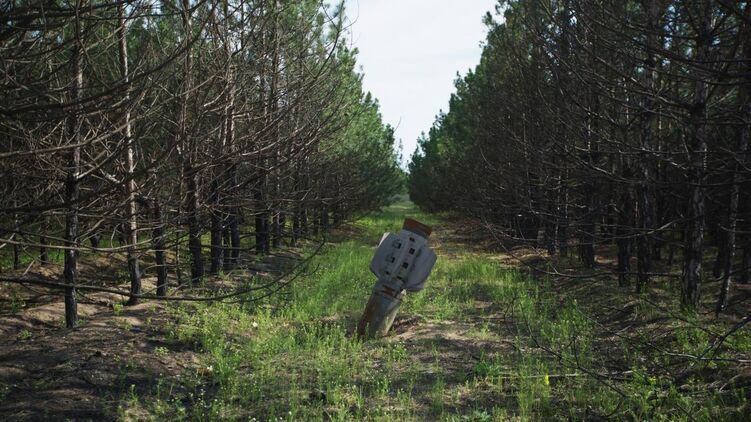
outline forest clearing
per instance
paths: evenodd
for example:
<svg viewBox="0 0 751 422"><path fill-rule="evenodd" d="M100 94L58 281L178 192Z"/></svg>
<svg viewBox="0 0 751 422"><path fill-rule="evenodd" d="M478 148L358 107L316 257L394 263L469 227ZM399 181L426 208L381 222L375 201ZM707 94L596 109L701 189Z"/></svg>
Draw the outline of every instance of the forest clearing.
<svg viewBox="0 0 751 422"><path fill-rule="evenodd" d="M694 420L741 419L749 412L747 386L751 379L751 334L740 330L720 339L738 318L681 317L680 308L666 299L664 289L656 286L650 294L632 298L611 279L575 280L533 276L505 252L488 250L478 233L442 216L418 214L411 203L403 202L335 230L319 255L309 263L311 274L262 302L229 304L149 303L123 308L115 295L95 293L81 303L82 323L75 332L65 333L60 303L36 302L19 294L14 300L23 310L2 318L4 350L0 351L2 390L0 411L7 419L42 418L102 419L281 420L375 420L644 419ZM382 232L396 230L406 214L434 225L433 246L440 258L425 290L406 298L389 337L364 342L352 334L375 278L366 267Z"/></svg>

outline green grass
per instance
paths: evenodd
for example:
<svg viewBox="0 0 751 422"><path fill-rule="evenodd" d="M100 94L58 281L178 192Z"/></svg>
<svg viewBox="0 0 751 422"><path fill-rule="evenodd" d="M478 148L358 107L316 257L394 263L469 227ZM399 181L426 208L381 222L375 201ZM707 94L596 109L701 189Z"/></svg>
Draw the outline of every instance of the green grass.
<svg viewBox="0 0 751 422"><path fill-rule="evenodd" d="M502 266L488 253L470 253L461 245L439 240L439 259L424 291L408 295L399 313L404 317L418 317L412 340L381 339L363 342L350 337L375 281L367 266L382 232L398 230L405 214L440 228L442 217L420 214L408 203L400 203L358 220L350 229L334 235L310 265L313 274L295 282L289 291L259 303L190 305L175 306L171 340L192 344L202 352L201 371L185 375L178 384L191 393L178 400L175 396L175 380L160 380L153 399L140 401L133 389L121 400L121 418L134 418L128 409L136 407L159 419L222 420L493 420L552 420L597 418L685 420L731 419L742 416L745 391L731 396L698 392L702 386L680 391L672 386L667 374L660 375L645 365L644 354L623 343L614 350L603 350L601 337L588 307L571 298L556 296L547 280L534 280L512 268ZM706 333L683 327L675 332L674 345L694 354L708 343ZM613 378L607 374L610 354L620 355L627 370ZM751 339L745 332L729 340L736 348L748 350Z"/></svg>
<svg viewBox="0 0 751 422"><path fill-rule="evenodd" d="M23 269L33 262L38 262L39 258L38 252L38 248L23 247L19 256L19 269ZM13 269L13 257L12 248L8 247L0 251L0 272L8 271ZM64 253L61 249L48 248L48 259L50 263L56 264L60 264L64 262Z"/></svg>

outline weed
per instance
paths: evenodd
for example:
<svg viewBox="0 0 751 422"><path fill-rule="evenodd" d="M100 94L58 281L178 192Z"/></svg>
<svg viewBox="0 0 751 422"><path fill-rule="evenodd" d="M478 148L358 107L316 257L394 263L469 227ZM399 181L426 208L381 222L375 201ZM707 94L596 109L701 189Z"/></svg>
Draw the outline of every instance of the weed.
<svg viewBox="0 0 751 422"><path fill-rule="evenodd" d="M0 403L1 403L5 400L9 393L11 388L10 386L4 383L0 383Z"/></svg>
<svg viewBox="0 0 751 422"><path fill-rule="evenodd" d="M19 332L18 337L19 340L28 340L32 338L34 336L33 335L30 330L24 329Z"/></svg>
<svg viewBox="0 0 751 422"><path fill-rule="evenodd" d="M446 386L443 378L439 376L434 382L430 391L430 400L431 408L434 413L438 415L442 414L444 410L444 394Z"/></svg>
<svg viewBox="0 0 751 422"><path fill-rule="evenodd" d="M500 376L504 371L504 366L500 363L500 359L497 357L487 358L489 357L483 355L480 359L474 366L474 373L477 377L482 378L495 378Z"/></svg>
<svg viewBox="0 0 751 422"><path fill-rule="evenodd" d="M17 292L12 292L10 298L10 310L12 314L16 314L20 312L24 308L26 304L24 300L15 293Z"/></svg>

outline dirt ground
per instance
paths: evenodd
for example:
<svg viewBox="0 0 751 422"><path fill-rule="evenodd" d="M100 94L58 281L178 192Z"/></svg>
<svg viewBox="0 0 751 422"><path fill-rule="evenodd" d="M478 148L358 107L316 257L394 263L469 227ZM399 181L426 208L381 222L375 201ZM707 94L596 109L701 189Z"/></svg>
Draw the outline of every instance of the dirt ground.
<svg viewBox="0 0 751 422"><path fill-rule="evenodd" d="M124 402L131 392L146 400L161 383L170 387L170 396L187 403L192 389L186 379L205 370L200 359L201 353L194 344L182 343L169 333L174 320L169 305L151 300L132 307L121 307L123 297L107 293L85 293L77 306L81 325L72 331L64 328L62 298L46 288L3 283L0 290L0 420L114 420L127 416L137 420L147 415L129 414ZM553 278L553 288L559 290L562 298L575 298L591 309L598 307L602 310L594 316L601 330L601 350L603 356L608 356L609 339L633 333L653 339L669 336L669 327L663 316L646 322L636 317L637 311L626 295L618 294L616 284L602 284L613 278L594 277L583 279L566 277L567 262L551 262L538 250L518 245L512 248L501 247L470 222L462 222L443 228L435 240L438 250L441 243L471 245L478 250L494 250L493 258L509 266L529 266L530 271L543 275L552 268L561 273ZM388 341L414 343L439 341L444 355L440 358L448 366L455 366L456 373L469 371L482 353L490 350L511 352L515 342L496 338L484 342L466 334L492 317L494 325L512 324L500 315L485 315L479 307L477 314L464 323L453 322L444 324L424 321L418 316L398 317ZM730 311L722 317L730 326L751 313L751 285L734 285ZM751 364L745 363L738 366L737 375L730 381L723 375L704 374L710 388L727 388L731 381L734 387L751 386ZM649 289L657 304L667 301L668 289L675 291L669 280L663 280ZM611 250L602 247L598 254L598 271L608 274L614 265ZM28 274L52 278L59 268L34 267L24 270ZM105 271L106 264L84 261L83 271L93 275ZM709 282L705 287L707 309L711 309L712 294L718 286ZM144 278L144 290L155 290L154 278ZM678 387L682 378L689 376L678 371L675 375ZM440 253L451 255L453 249L445 248ZM704 312L701 318L710 319L710 312ZM609 362L608 366L617 367L619 362ZM434 358L425 355L425 362Z"/></svg>
<svg viewBox="0 0 751 422"><path fill-rule="evenodd" d="M159 388L168 388L173 399L187 403L195 385L195 379L210 369L201 365L200 352L195 344L179 341L170 331L176 322L171 303L144 299L136 306L122 306L126 298L113 293L78 291L78 327L72 330L65 328L63 300L58 291L38 286L0 282L0 404L0 420L116 420L125 417L138 421L147 415L129 414L132 410L123 403L133 396L148 399ZM96 284L127 292L128 284L116 281L126 278L117 270L128 267L121 256L97 257L82 257L79 261L79 271L83 280L96 280ZM293 251L269 255L263 262L244 263L252 274L261 278L275 276L300 258ZM62 267L53 263L45 266L36 264L14 272L19 276L58 282ZM210 278L200 287L189 292L198 295L233 287L247 279L245 271L235 279ZM143 277L143 292L153 294L156 290L156 277ZM178 287L177 281L171 277L168 281L171 293Z"/></svg>
<svg viewBox="0 0 751 422"><path fill-rule="evenodd" d="M189 371L197 371L200 365L197 354L190 346L168 341L169 316L162 303L150 302L115 310L122 299L114 295L101 293L89 294L78 305L80 326L72 331L64 328L64 305L58 297L46 295L45 289L33 288L40 293L29 298L30 305L17 313L0 317L0 385L0 414L4 420L40 420L44 419L107 420L117 419L118 402L131 388L141 392L151 391L158 378L173 379L178 386L180 375ZM17 290L14 300L19 301L24 291L16 286L3 286L3 299L7 301L13 287ZM145 289L154 288L154 280L146 278L144 285ZM158 353L159 348L166 348L170 353Z"/></svg>

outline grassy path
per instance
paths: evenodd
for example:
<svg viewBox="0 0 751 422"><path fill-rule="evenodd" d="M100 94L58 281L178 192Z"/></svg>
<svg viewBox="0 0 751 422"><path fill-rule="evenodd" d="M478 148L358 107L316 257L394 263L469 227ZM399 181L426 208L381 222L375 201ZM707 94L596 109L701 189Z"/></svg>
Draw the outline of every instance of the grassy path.
<svg viewBox="0 0 751 422"><path fill-rule="evenodd" d="M502 265L497 254L473 251L458 241L450 225L436 216L418 214L409 203L393 205L379 214L362 219L336 233L311 267L317 267L314 275L298 282L293 288L261 305L188 305L173 309L178 322L170 330L175 340L195 344L201 352L202 371L180 382L189 385L190 396L180 398L165 384L147 401L135 395L121 405L122 418L147 413L156 418L291 420L524 420L624 418L684 419L712 417L714 407L694 401L692 396L665 387L658 378L640 374L638 353L629 354L624 341L618 354L634 360L620 363L630 370L614 374L604 368L613 367L606 352L595 343L595 324L574 300L554 298L548 282L530 279L513 268ZM375 280L368 270L369 259L383 232L397 230L406 214L435 227L431 243L440 258L423 292L407 296L390 336L382 340L359 342L350 337Z"/></svg>
<svg viewBox="0 0 751 422"><path fill-rule="evenodd" d="M478 420L498 419L512 414L501 391L506 387L494 380L504 371L503 356L514 353L514 339L499 334L499 327L509 323L503 315L518 274L481 254L464 252L462 245L454 243L443 223L434 217L417 213L411 204L393 205L375 216L364 218L336 233L312 266L317 266L316 272L283 295L278 296L264 306L220 305L180 308L173 332L180 341L197 342L204 351L205 366L211 370L211 381L195 380L209 385L203 389L204 397L196 397L184 410L195 416L218 419L255 417L260 420L355 419L438 419L461 413ZM425 290L408 297L402 307L390 337L382 340L363 342L352 339L351 335L375 280L367 268L374 249L383 232L398 230L406 214L436 227L430 242L440 257ZM150 405L149 413L173 417L182 405L165 398ZM134 399L132 406L145 406ZM544 379L536 383L545 388Z"/></svg>

